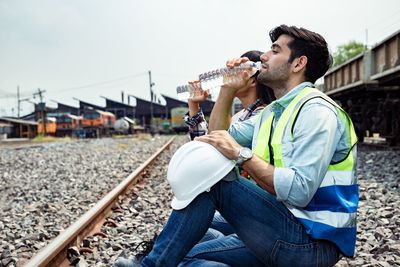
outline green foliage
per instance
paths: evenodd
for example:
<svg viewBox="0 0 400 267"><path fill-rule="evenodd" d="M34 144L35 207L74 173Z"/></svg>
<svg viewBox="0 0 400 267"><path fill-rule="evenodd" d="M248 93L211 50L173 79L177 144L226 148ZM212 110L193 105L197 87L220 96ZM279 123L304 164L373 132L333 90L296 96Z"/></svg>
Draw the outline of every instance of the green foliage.
<svg viewBox="0 0 400 267"><path fill-rule="evenodd" d="M354 41L350 41L346 44L345 44L338 46L336 52L333 53L333 67L340 65L350 59L366 51L366 47L361 43Z"/></svg>
<svg viewBox="0 0 400 267"><path fill-rule="evenodd" d="M48 136L44 136L40 134L38 135L31 140L34 142L43 142L60 141L71 141L76 140L76 138L72 138L67 136L65 137L60 137Z"/></svg>

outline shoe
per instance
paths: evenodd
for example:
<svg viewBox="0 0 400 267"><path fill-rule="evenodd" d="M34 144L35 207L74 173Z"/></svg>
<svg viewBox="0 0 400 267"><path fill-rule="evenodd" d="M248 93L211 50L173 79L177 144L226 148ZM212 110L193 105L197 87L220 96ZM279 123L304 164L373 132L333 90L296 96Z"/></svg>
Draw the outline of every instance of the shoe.
<svg viewBox="0 0 400 267"><path fill-rule="evenodd" d="M143 241L137 245L134 251L138 250L138 249L141 245L142 249L138 254L137 252L136 256L132 259L121 259L116 261L114 265L114 267L138 267L140 266L142 261L151 251L154 245L156 239L158 235L156 234L155 234L152 240L147 241Z"/></svg>

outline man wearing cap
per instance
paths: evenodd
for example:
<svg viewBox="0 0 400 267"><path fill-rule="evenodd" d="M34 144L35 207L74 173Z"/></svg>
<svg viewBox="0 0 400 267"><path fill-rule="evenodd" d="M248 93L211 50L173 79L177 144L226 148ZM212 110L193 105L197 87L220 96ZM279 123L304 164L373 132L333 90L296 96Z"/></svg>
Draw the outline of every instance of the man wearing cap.
<svg viewBox="0 0 400 267"><path fill-rule="evenodd" d="M261 56L263 64L257 80L273 89L277 100L267 106L257 119L232 125L227 132L229 106L236 91L247 84L248 74L243 74L244 81L222 87L210 119L209 134L195 139L212 145L227 158L236 161L258 184L245 179L217 182L210 190L200 194L183 209L174 210L149 255L141 262L142 266L333 266L343 254L348 257L354 256L356 233L356 215L358 203L358 187L356 173L356 137L353 125L347 114L331 99L314 88L313 83L325 74L332 62L326 42L321 35L302 28L280 25L270 32L272 48ZM237 239L225 237L197 244L210 225L215 210L219 211L237 233ZM241 59L228 62L228 66L239 64ZM130 265L117 266L135 266L132 260Z"/></svg>

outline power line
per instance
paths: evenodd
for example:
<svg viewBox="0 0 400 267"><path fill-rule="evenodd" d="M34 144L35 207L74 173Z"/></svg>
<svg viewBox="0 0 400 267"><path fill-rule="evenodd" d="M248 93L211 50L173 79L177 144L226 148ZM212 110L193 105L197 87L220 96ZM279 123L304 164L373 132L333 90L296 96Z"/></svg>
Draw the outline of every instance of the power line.
<svg viewBox="0 0 400 267"><path fill-rule="evenodd" d="M377 21L375 21L375 23L370 24L370 25L369 29L378 27L382 28L381 26L383 23L384 22L386 23L387 20L392 18L394 17L399 18L398 16L400 13L400 9L399 9L390 15L386 16L382 19Z"/></svg>
<svg viewBox="0 0 400 267"><path fill-rule="evenodd" d="M55 92L62 92L74 90L79 89L87 88L91 87L98 86L115 82L128 79L143 76L148 74L144 72L142 73L140 73L132 75L122 77L110 80L99 82L89 84L80 86L73 87L61 89L54 91Z"/></svg>
<svg viewBox="0 0 400 267"><path fill-rule="evenodd" d="M399 16L400 12L400 8L396 10L392 13L379 20L375 20L375 23L369 23L369 26L365 28L368 30L368 34L374 36L372 44L373 43L378 43L384 39L391 34L397 31L400 28L397 26L400 22Z"/></svg>
<svg viewBox="0 0 400 267"><path fill-rule="evenodd" d="M17 93L14 93L0 89L0 94L1 92L2 96L0 96L0 99L15 98L19 97ZM25 93L21 95L19 96L21 97L28 97L33 93Z"/></svg>

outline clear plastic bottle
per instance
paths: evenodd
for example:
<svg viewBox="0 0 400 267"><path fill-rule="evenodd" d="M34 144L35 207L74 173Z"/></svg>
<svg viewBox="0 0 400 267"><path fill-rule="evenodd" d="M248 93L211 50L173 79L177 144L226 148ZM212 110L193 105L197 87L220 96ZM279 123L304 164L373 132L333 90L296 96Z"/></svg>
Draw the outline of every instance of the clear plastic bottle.
<svg viewBox="0 0 400 267"><path fill-rule="evenodd" d="M176 90L177 90L178 99L182 101L187 101L189 99L190 95L190 94L187 87L189 86L187 85L180 85L182 86L177 86Z"/></svg>
<svg viewBox="0 0 400 267"><path fill-rule="evenodd" d="M208 90L209 94L209 99L216 100L218 96L220 89L222 85L231 83L236 81L242 79L242 75L243 71L250 71L250 76L257 72L261 67L261 62L257 62L247 61L233 68L226 67L219 69L203 73L199 75L199 81L191 82L187 85L178 86L177 89L178 98L182 101L186 101L191 98L201 95L203 90Z"/></svg>
<svg viewBox="0 0 400 267"><path fill-rule="evenodd" d="M220 89L222 85L229 84L238 80L242 79L242 75L243 71L250 71L250 76L256 73L261 67L261 62L257 62L247 61L233 68L225 67L220 69L207 72L199 75L200 84L203 90L208 90L212 100L216 100L218 96Z"/></svg>
<svg viewBox="0 0 400 267"><path fill-rule="evenodd" d="M178 99L182 101L187 101L187 100L197 96L199 96L201 95L203 90L201 89L200 82L199 80L191 82L190 82L186 85L179 86L177 87L177 91Z"/></svg>

